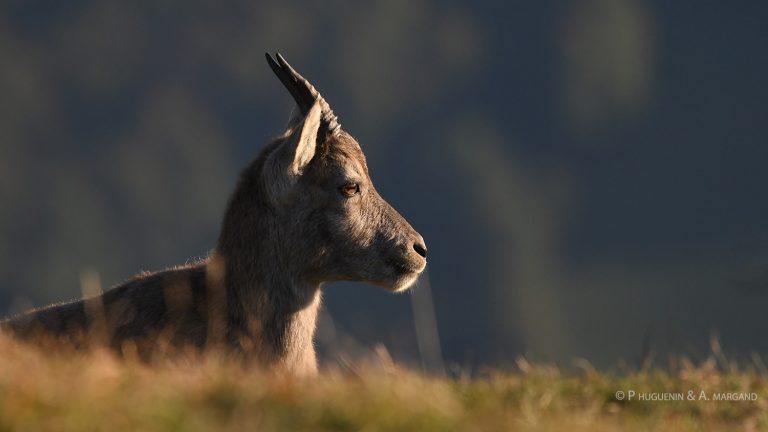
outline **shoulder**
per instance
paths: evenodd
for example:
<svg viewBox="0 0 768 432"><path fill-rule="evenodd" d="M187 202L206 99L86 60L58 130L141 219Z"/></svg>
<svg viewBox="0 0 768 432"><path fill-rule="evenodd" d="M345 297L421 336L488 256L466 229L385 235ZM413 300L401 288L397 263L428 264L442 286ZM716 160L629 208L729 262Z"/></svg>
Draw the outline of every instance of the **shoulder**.
<svg viewBox="0 0 768 432"><path fill-rule="evenodd" d="M202 260L187 264L173 267L154 272L142 271L123 283L112 288L104 294L108 297L118 296L129 293L133 295L143 296L147 295L160 294L164 291L181 291L186 290L191 292L203 288L206 276L206 261Z"/></svg>

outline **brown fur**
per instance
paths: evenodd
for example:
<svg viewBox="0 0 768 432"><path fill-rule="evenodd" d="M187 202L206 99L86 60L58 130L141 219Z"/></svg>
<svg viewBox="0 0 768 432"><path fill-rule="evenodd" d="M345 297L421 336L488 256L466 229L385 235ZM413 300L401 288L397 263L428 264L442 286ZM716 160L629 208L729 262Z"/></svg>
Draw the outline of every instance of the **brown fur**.
<svg viewBox="0 0 768 432"><path fill-rule="evenodd" d="M269 145L243 172L225 212L218 244L205 261L150 274L142 274L93 298L55 305L23 314L1 323L3 329L23 339L35 341L50 340L81 348L94 344L106 344L119 352L134 351L143 358L182 348L206 349L221 348L266 366L298 373L313 373L318 369L312 340L324 282L346 280L369 282L394 291L407 288L424 268L426 252L423 240L413 228L378 195L369 177L367 163L358 143L338 126L328 106L318 95L312 108L294 118L287 132ZM358 184L359 192L349 197L339 190L349 184Z"/></svg>

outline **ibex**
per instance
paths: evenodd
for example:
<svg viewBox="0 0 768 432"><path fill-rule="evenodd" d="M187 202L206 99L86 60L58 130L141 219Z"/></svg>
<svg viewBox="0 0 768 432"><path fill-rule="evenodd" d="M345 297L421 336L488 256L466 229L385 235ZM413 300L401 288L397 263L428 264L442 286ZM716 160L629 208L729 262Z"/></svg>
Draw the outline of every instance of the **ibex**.
<svg viewBox="0 0 768 432"><path fill-rule="evenodd" d="M269 368L301 373L316 373L317 363L313 340L323 284L341 280L369 282L395 292L408 288L425 268L427 251L423 238L378 194L371 181L365 157L357 141L342 129L331 108L317 90L291 67L280 54L266 56L269 65L298 105L286 131L262 150L256 159L243 171L225 212L217 245L203 261L154 273L141 274L94 297L34 310L2 322L2 329L24 340L51 339L81 348L96 338L121 353L129 346L139 353L154 353L159 345L205 350L217 346Z"/></svg>

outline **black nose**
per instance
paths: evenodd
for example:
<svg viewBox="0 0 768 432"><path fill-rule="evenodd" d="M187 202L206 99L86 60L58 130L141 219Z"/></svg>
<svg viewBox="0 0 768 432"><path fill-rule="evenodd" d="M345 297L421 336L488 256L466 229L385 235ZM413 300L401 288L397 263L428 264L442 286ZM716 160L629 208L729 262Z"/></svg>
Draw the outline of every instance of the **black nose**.
<svg viewBox="0 0 768 432"><path fill-rule="evenodd" d="M413 249L421 256L425 258L427 257L427 251L426 246L425 246L421 243L414 243L413 245Z"/></svg>

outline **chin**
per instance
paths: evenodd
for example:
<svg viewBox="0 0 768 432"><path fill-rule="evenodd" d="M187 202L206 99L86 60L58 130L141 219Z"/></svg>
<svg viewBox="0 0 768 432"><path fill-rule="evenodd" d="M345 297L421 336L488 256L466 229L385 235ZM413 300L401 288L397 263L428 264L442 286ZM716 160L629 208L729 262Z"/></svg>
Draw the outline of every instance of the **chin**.
<svg viewBox="0 0 768 432"><path fill-rule="evenodd" d="M420 272L409 272L398 276L391 285L385 287L392 292L402 292L406 290L412 286L418 278Z"/></svg>

